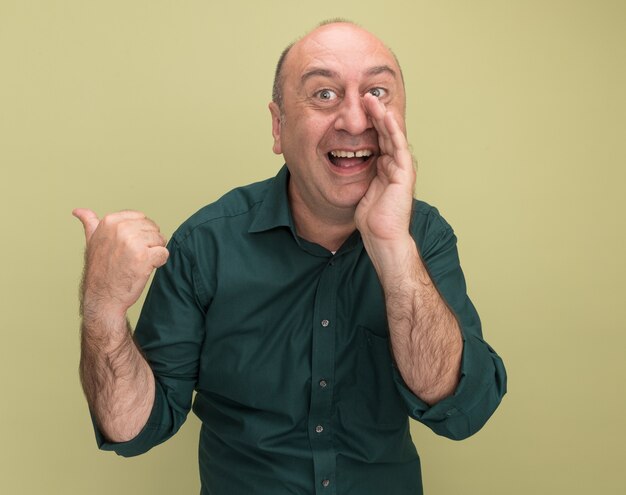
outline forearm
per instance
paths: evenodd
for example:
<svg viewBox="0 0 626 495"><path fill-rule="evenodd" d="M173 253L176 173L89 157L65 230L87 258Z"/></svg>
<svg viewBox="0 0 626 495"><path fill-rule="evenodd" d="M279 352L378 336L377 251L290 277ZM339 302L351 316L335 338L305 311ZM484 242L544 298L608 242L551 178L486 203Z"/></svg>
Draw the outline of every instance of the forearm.
<svg viewBox="0 0 626 495"><path fill-rule="evenodd" d="M132 339L129 323L124 315L103 318L91 313L83 317L81 328L81 350L80 373L83 388L90 407L102 432L109 441L120 442L131 440L138 434L147 422L154 401L155 387L153 374L148 364Z"/></svg>
<svg viewBox="0 0 626 495"><path fill-rule="evenodd" d="M406 384L416 395L430 405L452 394L458 385L460 365L463 345L460 329L457 320L437 290L422 261L412 238L408 237L404 241L386 244L365 242L384 290L392 352L398 368Z"/></svg>

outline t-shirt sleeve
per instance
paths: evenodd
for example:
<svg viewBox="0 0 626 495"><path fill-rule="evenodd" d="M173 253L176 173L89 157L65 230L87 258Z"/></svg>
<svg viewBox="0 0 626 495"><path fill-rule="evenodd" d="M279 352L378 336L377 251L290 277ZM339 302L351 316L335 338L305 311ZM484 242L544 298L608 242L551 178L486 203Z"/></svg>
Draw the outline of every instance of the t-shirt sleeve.
<svg viewBox="0 0 626 495"><path fill-rule="evenodd" d="M132 440L118 443L108 442L93 420L97 442L100 449L114 451L121 456L135 456L143 453L173 436L184 422L191 407L192 396L197 382L201 349L204 339L204 322L208 295L195 269L195 264L189 252L174 238L167 244L170 255L166 264L157 270L143 306L134 336L135 340L146 358L155 376L155 401L147 423L139 434Z"/></svg>
<svg viewBox="0 0 626 495"><path fill-rule="evenodd" d="M454 394L430 406L413 394L404 382L398 370L394 368L394 379L411 417L424 424L440 435L458 440L468 437L478 431L495 411L506 391L506 373L502 360L490 346L483 340L480 319L476 310L467 294L465 279L460 265L455 234L450 226L439 214L436 209L418 202L411 227L412 234L431 277L441 295L457 318L462 333L463 345L460 380Z"/></svg>

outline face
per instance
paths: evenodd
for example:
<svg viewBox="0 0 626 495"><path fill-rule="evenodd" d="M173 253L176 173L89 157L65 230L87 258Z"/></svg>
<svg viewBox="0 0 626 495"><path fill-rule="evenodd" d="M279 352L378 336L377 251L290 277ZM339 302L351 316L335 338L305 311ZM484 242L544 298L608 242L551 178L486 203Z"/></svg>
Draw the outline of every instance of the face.
<svg viewBox="0 0 626 495"><path fill-rule="evenodd" d="M358 27L343 23L321 26L294 45L287 56L283 68L283 113L274 102L270 104L275 153L283 155L291 174L289 189L292 208L306 208L309 215L352 218L356 206L365 193L376 172L376 162L379 151L377 134L364 107L363 96L368 92L379 98L394 115L404 132L405 95L399 67L394 57L379 39Z"/></svg>

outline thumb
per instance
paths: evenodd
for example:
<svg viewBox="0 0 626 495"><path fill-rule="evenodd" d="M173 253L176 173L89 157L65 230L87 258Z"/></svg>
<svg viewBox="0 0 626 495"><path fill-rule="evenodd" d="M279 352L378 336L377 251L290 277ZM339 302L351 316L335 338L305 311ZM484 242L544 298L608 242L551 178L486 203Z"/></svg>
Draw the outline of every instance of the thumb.
<svg viewBox="0 0 626 495"><path fill-rule="evenodd" d="M96 229L99 223L99 219L95 212L89 209L81 208L77 208L72 211L73 216L74 216L80 220L84 228L87 243Z"/></svg>

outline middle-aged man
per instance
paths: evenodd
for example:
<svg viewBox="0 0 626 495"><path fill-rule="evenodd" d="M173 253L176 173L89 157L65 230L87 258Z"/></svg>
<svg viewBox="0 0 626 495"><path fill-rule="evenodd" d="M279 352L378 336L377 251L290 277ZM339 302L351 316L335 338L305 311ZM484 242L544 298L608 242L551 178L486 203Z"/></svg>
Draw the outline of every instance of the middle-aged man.
<svg viewBox="0 0 626 495"><path fill-rule="evenodd" d="M420 462L409 433L408 415L453 440L465 438L481 428L505 394L506 376L501 360L482 339L479 318L467 295L453 231L433 207L413 199L415 172L405 136L405 90L399 65L389 49L372 34L348 22L322 24L285 51L277 69L271 112L275 154L283 154L286 164L274 178L234 190L192 216L174 234L166 248L158 227L140 212L126 211L99 218L89 209L74 210L86 229L87 247L81 309L83 313L81 375L101 448L127 456L140 454L173 435L185 420L195 390L194 410L202 422L198 452L203 495L252 494L422 494ZM126 317L127 309L138 299L154 267L159 267L141 313L134 341Z"/></svg>

